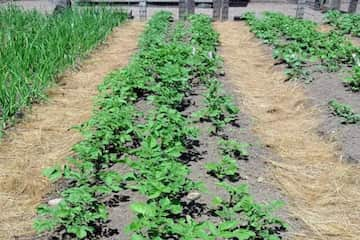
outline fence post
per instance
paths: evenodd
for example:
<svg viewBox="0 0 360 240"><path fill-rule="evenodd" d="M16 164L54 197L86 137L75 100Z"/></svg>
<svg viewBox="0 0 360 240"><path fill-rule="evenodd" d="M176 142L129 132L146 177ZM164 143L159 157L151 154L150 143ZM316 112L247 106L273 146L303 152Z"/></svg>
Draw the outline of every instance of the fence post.
<svg viewBox="0 0 360 240"><path fill-rule="evenodd" d="M179 0L179 19L185 19L186 15L186 0Z"/></svg>
<svg viewBox="0 0 360 240"><path fill-rule="evenodd" d="M359 0L351 0L348 11L350 13L355 13L357 9L358 1Z"/></svg>
<svg viewBox="0 0 360 240"><path fill-rule="evenodd" d="M220 14L221 0L213 0L213 19L216 21L220 20Z"/></svg>
<svg viewBox="0 0 360 240"><path fill-rule="evenodd" d="M330 9L340 10L341 2L341 0L330 0Z"/></svg>
<svg viewBox="0 0 360 240"><path fill-rule="evenodd" d="M321 8L321 0L315 0L314 5L314 9L316 10L320 10Z"/></svg>
<svg viewBox="0 0 360 240"><path fill-rule="evenodd" d="M304 15L306 0L298 0L296 11L296 18L303 19Z"/></svg>
<svg viewBox="0 0 360 240"><path fill-rule="evenodd" d="M186 0L187 2L186 6L187 5L186 9L187 11L187 15L194 14L195 12L195 0Z"/></svg>
<svg viewBox="0 0 360 240"><path fill-rule="evenodd" d="M220 0L222 1L221 8L221 20L224 21L228 20L229 16L229 0Z"/></svg>
<svg viewBox="0 0 360 240"><path fill-rule="evenodd" d="M141 21L145 21L147 17L147 7L146 0L141 0L139 3L139 17Z"/></svg>

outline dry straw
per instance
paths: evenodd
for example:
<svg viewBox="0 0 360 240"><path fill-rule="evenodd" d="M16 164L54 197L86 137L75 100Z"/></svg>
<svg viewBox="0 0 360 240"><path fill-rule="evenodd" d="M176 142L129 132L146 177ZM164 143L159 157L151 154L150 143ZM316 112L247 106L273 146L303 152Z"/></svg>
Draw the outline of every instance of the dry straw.
<svg viewBox="0 0 360 240"><path fill-rule="evenodd" d="M254 119L253 130L260 138L264 144L271 147L274 152L280 157L281 161L269 161L272 165L272 174L276 182L287 196L290 213L302 220L306 227L297 232L293 232L291 239L304 239L349 240L360 239L360 193L359 189L360 179L360 166L344 163L336 145L321 138L316 132L317 127L321 124L319 112L311 107L302 87L292 82L285 83L283 71L274 67L274 62L268 49L257 40L249 30L245 23L234 22L216 23L216 28L221 34L221 53L225 60L226 71L243 101L244 106Z"/></svg>

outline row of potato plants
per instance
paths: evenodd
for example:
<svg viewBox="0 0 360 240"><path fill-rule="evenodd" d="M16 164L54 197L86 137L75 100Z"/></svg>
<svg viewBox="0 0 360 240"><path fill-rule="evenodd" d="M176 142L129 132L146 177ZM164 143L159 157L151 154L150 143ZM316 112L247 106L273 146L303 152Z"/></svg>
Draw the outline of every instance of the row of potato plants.
<svg viewBox="0 0 360 240"><path fill-rule="evenodd" d="M310 74L310 69L313 71L318 70L319 66L323 67L330 72L340 71L342 66L348 66L352 68L350 77L344 79L344 84L349 87L354 91L360 91L360 48L355 46L341 33L334 31L327 33L317 31L317 24L307 20L303 20L277 13L266 12L262 18L258 18L252 13L245 14L245 18L255 35L266 43L274 47L274 58L287 64L288 68L286 72L290 78L312 80Z"/></svg>
<svg viewBox="0 0 360 240"><path fill-rule="evenodd" d="M127 189L135 190L144 195L148 201L131 203L131 208L136 215L127 229L133 239L279 239L277 229L284 226L283 221L271 216L272 206L257 204L249 193L246 185L232 185L224 181L220 183L228 192L230 198L225 200L218 197L214 200L216 214L218 221L200 221L185 213L181 199L193 190L202 190L202 184L189 179L190 168L182 162L182 158L191 148L198 135L199 129L194 127L193 118L181 113L188 106L186 99L189 95L196 78L211 88L218 68L219 60L215 53L215 47L218 41L218 34L212 29L210 18L200 15L193 15L185 22L173 23L171 14L167 12L160 12L151 19L139 42L139 51L133 58L128 67L110 74L100 88L100 94L93 117L79 128L85 139L74 147L75 157L69 159L69 165L47 169L45 173L52 181L61 178L68 180L69 187L61 193L62 201L56 206L41 205L38 210L39 216L34 227L39 231L44 231L64 229L75 237L80 239L94 235L97 223L105 221L108 217L108 211L102 200L111 193ZM214 123L216 133L234 118L233 114L239 112L226 96L214 92L216 104L210 98L205 111L200 115ZM233 142L224 140L221 144L224 154L229 158L238 151L246 151ZM125 164L132 168L130 172L122 175L109 169L113 164ZM145 111L140 111L135 105L140 103L147 103L150 107Z"/></svg>
<svg viewBox="0 0 360 240"><path fill-rule="evenodd" d="M248 143L240 142L230 138L224 133L224 129L230 125L236 125L237 117L239 111L238 107L234 104L233 100L224 90L220 81L216 79L216 74L212 73L206 77L202 79L202 84L206 85L207 91L204 95L204 108L193 114L194 120L207 121L213 125L209 133L221 139L218 142L218 150L222 159L216 163L209 163L204 166L206 170L219 181L218 185L227 191L227 200L223 197L217 196L213 199L213 205L211 210L227 228L228 233L218 235L211 239L250 239L264 239L273 240L280 239L280 231L286 229L287 225L279 218L273 216L272 213L284 204L280 201L274 201L269 204L258 204L251 195L247 184L234 184L229 182L237 182L239 175L239 167L236 161L246 159L250 156L248 149L250 145ZM222 64L222 60L216 54L216 48L218 41L218 35L214 30L208 18L204 17L192 22L193 28L195 32L203 32L196 35L198 42L204 42L204 39L208 39L206 50L211 52L210 56L214 56L217 61L217 67ZM231 230L239 234L240 235L232 235Z"/></svg>
<svg viewBox="0 0 360 240"><path fill-rule="evenodd" d="M6 127L16 116L21 117L23 108L46 97L44 91L48 87L54 82L58 74L63 72L66 68L76 63L77 59L83 56L89 52L111 32L113 28L125 20L127 16L126 12L115 11L110 9L100 8L93 8L66 10L62 14L50 15L44 15L34 10L30 11L26 11L20 8L13 6L0 8L0 21L1 25L0 34L0 43L1 43L0 54L0 124L2 128Z"/></svg>
<svg viewBox="0 0 360 240"><path fill-rule="evenodd" d="M325 15L325 23L327 23L336 28L336 31L338 31L342 34L350 34L357 37L360 37L360 14L355 14L343 13L337 10L330 10L332 11L328 11Z"/></svg>

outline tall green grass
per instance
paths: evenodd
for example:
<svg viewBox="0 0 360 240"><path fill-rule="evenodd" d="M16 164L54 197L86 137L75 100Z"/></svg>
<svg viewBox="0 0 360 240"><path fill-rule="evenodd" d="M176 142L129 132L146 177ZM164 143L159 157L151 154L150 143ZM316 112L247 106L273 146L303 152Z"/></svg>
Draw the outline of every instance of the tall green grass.
<svg viewBox="0 0 360 240"><path fill-rule="evenodd" d="M44 89L48 87L53 82L57 75L71 65L73 65L78 58L84 56L109 34L113 28L126 19L126 13L103 8L90 8L67 10L61 14L46 16L35 11L25 11L19 8L12 6L6 8L0 9L0 123L3 128L13 119L15 115L21 112L24 107L44 97Z"/></svg>

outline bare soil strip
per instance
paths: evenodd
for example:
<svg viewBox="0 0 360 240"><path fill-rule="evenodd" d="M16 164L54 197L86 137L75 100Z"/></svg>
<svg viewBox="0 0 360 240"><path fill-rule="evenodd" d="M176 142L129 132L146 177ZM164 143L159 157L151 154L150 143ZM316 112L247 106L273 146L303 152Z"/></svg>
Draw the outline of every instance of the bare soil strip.
<svg viewBox="0 0 360 240"><path fill-rule="evenodd" d="M324 140L315 132L320 123L318 110L311 107L302 87L292 83L284 83L285 76L281 70L274 67L274 62L268 50L250 32L245 23L234 22L216 23L215 28L219 31L222 46L220 51L225 61L225 68L229 78L233 83L243 102L242 103L253 118L253 130L265 145L269 147L281 157L281 161L268 160L273 165L272 172L277 183L288 197L290 211L307 225L307 229L293 234L290 239L318 239L335 240L359 239L360 233L359 223L360 219L360 166L347 164L342 161L341 154L337 149L335 145Z"/></svg>
<svg viewBox="0 0 360 240"><path fill-rule="evenodd" d="M20 235L32 234L32 222L35 212L35 208L42 198L51 188L51 184L41 175L42 169L63 163L67 156L71 155L71 146L81 139L77 131L70 129L75 125L81 124L89 118L92 110L93 97L97 95L97 87L103 80L106 75L113 70L123 67L127 64L130 57L137 47L137 39L143 28L143 23L137 22L129 22L115 29L104 44L86 59L81 65L79 71L69 71L62 76L57 87L49 90L50 100L46 103L34 106L31 113L27 115L25 120L9 133L0 145L0 239L13 239Z"/></svg>

